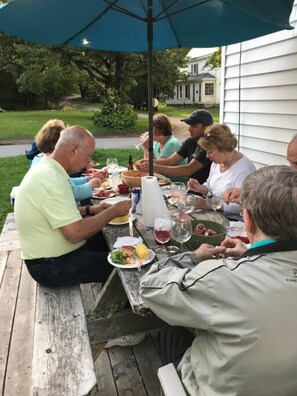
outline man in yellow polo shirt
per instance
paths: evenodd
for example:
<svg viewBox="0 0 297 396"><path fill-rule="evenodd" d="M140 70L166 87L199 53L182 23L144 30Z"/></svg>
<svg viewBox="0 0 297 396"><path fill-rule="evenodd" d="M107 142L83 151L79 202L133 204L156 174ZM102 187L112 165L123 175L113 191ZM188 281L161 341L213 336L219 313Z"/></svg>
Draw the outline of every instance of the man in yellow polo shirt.
<svg viewBox="0 0 297 396"><path fill-rule="evenodd" d="M53 153L49 156L44 156L40 162L27 173L21 183L15 205L16 222L22 250L22 256L32 277L41 284L48 286L61 286L92 282L105 282L112 269L107 261L108 249L101 231L103 227L115 217L127 215L131 204L130 200L122 201L112 205L103 202L99 205L77 208L69 180L69 173L77 172L89 163L95 147L95 141L91 133L81 126L72 126L62 131L58 142Z"/></svg>

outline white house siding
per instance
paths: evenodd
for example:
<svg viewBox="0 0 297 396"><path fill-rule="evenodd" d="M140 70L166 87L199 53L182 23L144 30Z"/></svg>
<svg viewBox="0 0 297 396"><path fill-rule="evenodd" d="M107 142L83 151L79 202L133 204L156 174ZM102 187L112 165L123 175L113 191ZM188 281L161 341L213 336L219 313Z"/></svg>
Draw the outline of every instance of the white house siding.
<svg viewBox="0 0 297 396"><path fill-rule="evenodd" d="M291 25L295 26L294 30L286 30L245 42L224 47L222 53L222 72L221 95L220 122L225 122L239 138L239 149L251 159L257 167L276 164L287 164L286 157L287 144L297 132L297 0L295 0L290 20Z"/></svg>

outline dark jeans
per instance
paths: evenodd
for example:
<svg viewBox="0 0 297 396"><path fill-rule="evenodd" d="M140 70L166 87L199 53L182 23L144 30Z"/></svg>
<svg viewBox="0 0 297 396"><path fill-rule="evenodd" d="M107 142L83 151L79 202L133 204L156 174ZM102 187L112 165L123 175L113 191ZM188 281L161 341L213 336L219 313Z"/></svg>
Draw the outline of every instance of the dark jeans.
<svg viewBox="0 0 297 396"><path fill-rule="evenodd" d="M107 261L108 248L102 233L100 232L89 239L85 245L74 251L58 257L33 260L25 260L29 273L35 281L45 286L68 286L82 283L99 282L105 282L107 279L113 268Z"/></svg>
<svg viewBox="0 0 297 396"><path fill-rule="evenodd" d="M187 349L191 346L193 341L195 337L190 331L185 328L181 327L172 327L167 325L163 328L159 332L157 340L161 359L163 365L173 363L175 367L177 367Z"/></svg>

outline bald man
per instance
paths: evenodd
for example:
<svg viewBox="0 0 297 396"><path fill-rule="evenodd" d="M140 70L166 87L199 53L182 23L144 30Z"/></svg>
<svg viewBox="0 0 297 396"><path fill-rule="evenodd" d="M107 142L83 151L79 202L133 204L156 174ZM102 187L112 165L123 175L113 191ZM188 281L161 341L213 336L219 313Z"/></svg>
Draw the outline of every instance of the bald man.
<svg viewBox="0 0 297 396"><path fill-rule="evenodd" d="M100 230L115 217L127 215L131 204L130 200L121 201L112 205L103 202L99 205L77 208L69 180L69 174L76 172L84 167L91 161L91 157L95 147L95 140L91 133L81 126L71 126L63 130L52 154L41 159L39 163L28 172L22 180L15 204L15 211L16 223L19 235L23 258L30 274L37 282L46 286L64 286L82 283L97 282L105 282L113 267L107 262L108 248Z"/></svg>

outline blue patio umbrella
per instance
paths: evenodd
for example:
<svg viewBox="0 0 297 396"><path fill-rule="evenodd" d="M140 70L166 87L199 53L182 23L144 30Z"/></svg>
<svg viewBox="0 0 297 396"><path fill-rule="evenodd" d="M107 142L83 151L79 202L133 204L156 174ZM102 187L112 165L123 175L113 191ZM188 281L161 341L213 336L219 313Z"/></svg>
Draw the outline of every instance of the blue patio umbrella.
<svg viewBox="0 0 297 396"><path fill-rule="evenodd" d="M152 73L152 52L158 50L185 47L208 47L221 46L243 41L275 32L280 30L293 28L288 23L294 0L82 0L14 0L0 10L0 31L4 32L31 42L48 45L59 45L63 44L107 51L140 52L148 52L148 93L149 115L149 146L150 174L153 174L153 155L152 148L153 144L152 127L153 112L152 103L153 92Z"/></svg>

